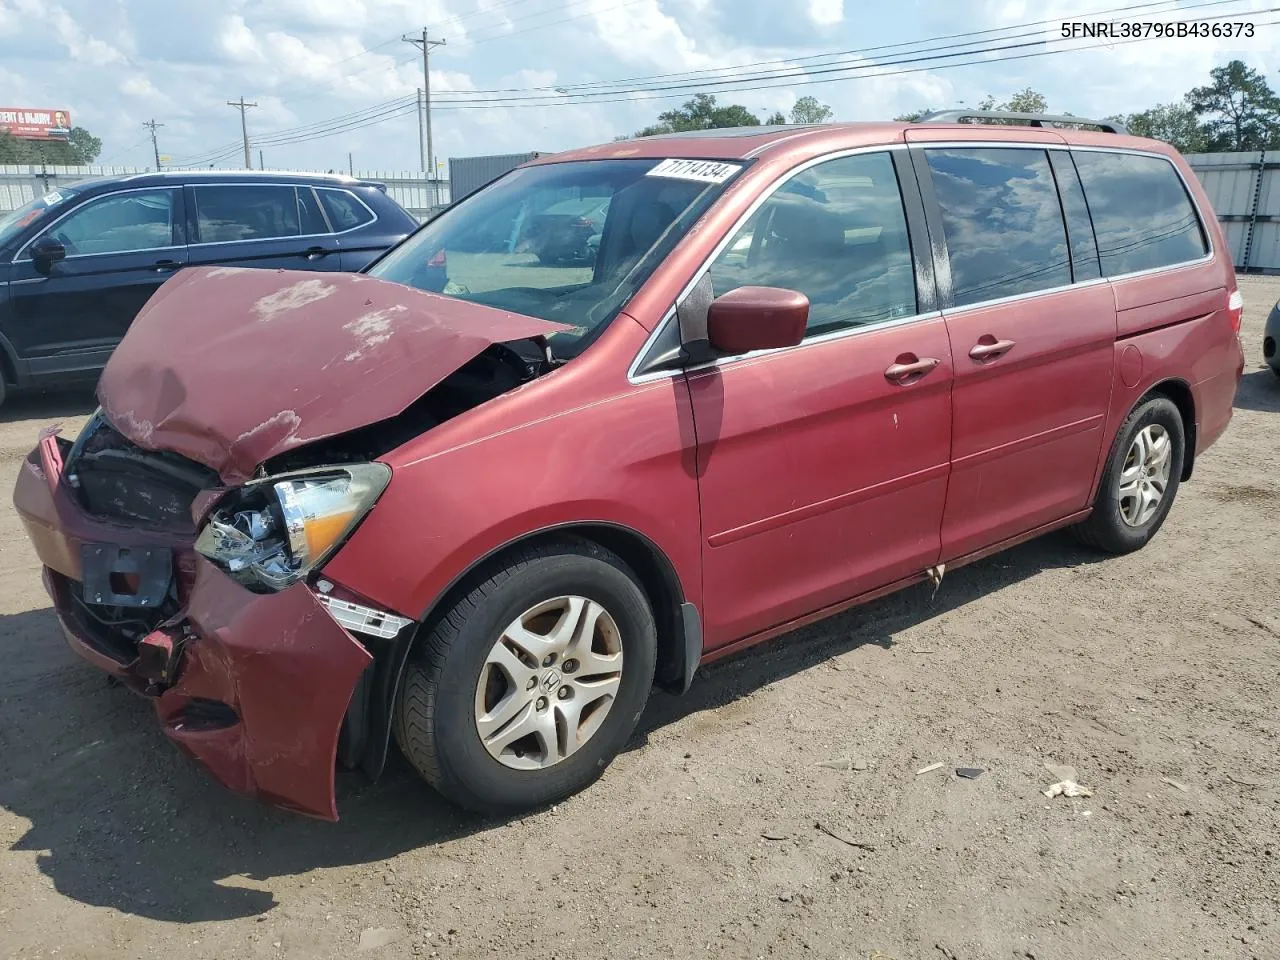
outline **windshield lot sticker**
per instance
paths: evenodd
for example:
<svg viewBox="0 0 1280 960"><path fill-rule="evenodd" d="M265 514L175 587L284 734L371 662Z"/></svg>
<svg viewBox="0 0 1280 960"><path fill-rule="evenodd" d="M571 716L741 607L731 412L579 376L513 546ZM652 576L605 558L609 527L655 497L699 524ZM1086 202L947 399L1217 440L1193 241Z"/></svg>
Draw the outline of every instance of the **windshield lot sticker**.
<svg viewBox="0 0 1280 960"><path fill-rule="evenodd" d="M715 161L676 159L665 159L649 170L647 176L695 181L715 184L722 183L739 170L741 165Z"/></svg>
<svg viewBox="0 0 1280 960"><path fill-rule="evenodd" d="M56 191L48 192L42 199L42 202L47 206L52 206L62 201L63 198L61 194Z"/></svg>

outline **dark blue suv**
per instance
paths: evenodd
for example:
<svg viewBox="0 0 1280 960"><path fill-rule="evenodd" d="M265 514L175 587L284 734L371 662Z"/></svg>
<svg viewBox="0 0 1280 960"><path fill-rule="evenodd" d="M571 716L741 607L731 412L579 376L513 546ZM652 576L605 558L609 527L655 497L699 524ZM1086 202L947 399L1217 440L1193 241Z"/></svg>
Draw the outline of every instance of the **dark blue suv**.
<svg viewBox="0 0 1280 960"><path fill-rule="evenodd" d="M187 266L213 265L355 272L417 228L415 218L387 196L381 184L335 176L210 171L148 174L80 182L55 190L0 219L0 402L7 389L92 382L146 300L174 271Z"/></svg>

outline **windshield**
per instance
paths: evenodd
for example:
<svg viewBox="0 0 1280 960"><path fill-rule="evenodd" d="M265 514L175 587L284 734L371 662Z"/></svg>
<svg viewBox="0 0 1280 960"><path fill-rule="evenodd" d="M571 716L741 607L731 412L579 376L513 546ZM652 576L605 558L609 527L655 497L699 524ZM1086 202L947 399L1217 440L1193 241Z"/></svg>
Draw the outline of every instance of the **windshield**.
<svg viewBox="0 0 1280 960"><path fill-rule="evenodd" d="M3 246L11 240L48 210L64 203L72 197L73 191L63 188L31 201L11 212L0 214L0 246Z"/></svg>
<svg viewBox="0 0 1280 960"><path fill-rule="evenodd" d="M432 221L368 270L371 276L567 325L573 329L553 335L554 352L563 357L579 353L593 334L608 323L742 167L737 163L646 158L555 163L518 169Z"/></svg>

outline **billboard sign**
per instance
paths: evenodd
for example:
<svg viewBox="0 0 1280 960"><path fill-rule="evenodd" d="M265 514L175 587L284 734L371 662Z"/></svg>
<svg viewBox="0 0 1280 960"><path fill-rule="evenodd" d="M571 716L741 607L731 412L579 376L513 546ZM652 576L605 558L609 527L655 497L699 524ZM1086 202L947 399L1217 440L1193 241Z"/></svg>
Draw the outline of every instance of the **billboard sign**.
<svg viewBox="0 0 1280 960"><path fill-rule="evenodd" d="M20 139L37 140L65 140L69 136L71 124L69 110L62 109L0 107L0 133L7 133Z"/></svg>

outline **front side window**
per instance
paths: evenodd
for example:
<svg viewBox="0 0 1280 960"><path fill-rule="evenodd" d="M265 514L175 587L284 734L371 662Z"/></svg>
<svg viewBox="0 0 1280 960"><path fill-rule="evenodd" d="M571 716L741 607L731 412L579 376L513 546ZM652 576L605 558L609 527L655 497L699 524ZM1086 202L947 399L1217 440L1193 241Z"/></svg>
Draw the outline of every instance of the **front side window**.
<svg viewBox="0 0 1280 960"><path fill-rule="evenodd" d="M561 356L574 355L611 320L742 167L732 162L637 158L543 164L517 169L437 217L369 269L369 275L465 300L569 325L570 330L552 337L553 349Z"/></svg>
<svg viewBox="0 0 1280 960"><path fill-rule="evenodd" d="M950 266L954 305L959 306L1068 285L1072 282L1071 264L1062 210L1046 151L1014 148L958 148L925 150L941 215Z"/></svg>
<svg viewBox="0 0 1280 960"><path fill-rule="evenodd" d="M56 209L64 207L77 193L64 187L31 200L14 210L0 215L0 247L17 238L22 231L42 218L47 220L56 215Z"/></svg>
<svg viewBox="0 0 1280 960"><path fill-rule="evenodd" d="M715 297L745 285L777 287L803 292L810 301L808 332L820 334L917 313L916 291L905 213L892 159L888 153L872 153L829 160L795 175L770 196L734 235L710 268Z"/></svg>
<svg viewBox="0 0 1280 960"><path fill-rule="evenodd" d="M166 248L175 245L174 216L176 192L170 189L133 191L101 197L90 201L50 228L47 235L63 243L68 257L86 255L120 253Z"/></svg>
<svg viewBox="0 0 1280 960"><path fill-rule="evenodd" d="M300 206L295 186L282 184L253 185L247 184L197 186L194 190L200 243L209 243L296 237L301 234L301 221L306 212Z"/></svg>
<svg viewBox="0 0 1280 960"><path fill-rule="evenodd" d="M1208 248L1200 222L1183 183L1171 163L1162 157L1080 150L1072 151L1093 220L1104 275L1109 277L1196 260L1206 255Z"/></svg>

